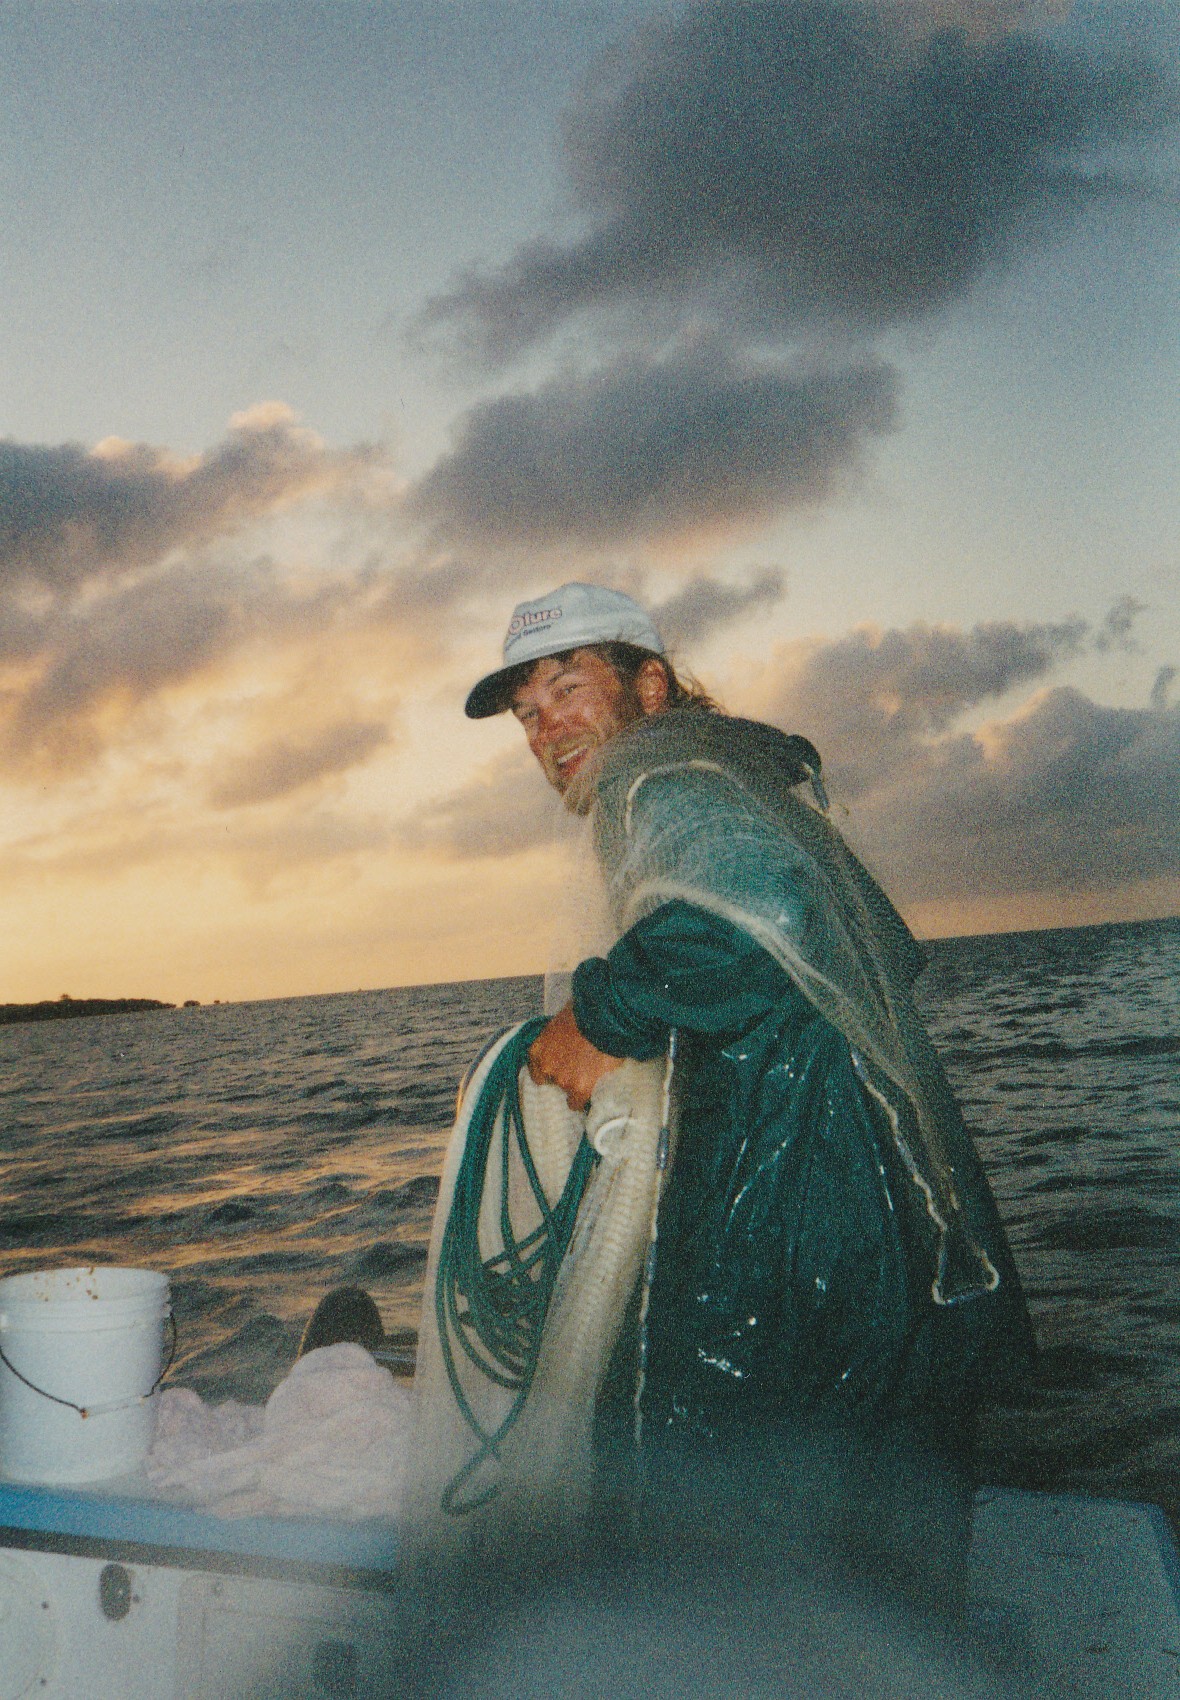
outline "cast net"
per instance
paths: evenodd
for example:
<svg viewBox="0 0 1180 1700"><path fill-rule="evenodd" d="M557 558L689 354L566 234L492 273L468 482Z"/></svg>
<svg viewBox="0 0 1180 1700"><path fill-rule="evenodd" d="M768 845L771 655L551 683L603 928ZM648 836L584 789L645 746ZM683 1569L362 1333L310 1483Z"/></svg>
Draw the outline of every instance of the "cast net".
<svg viewBox="0 0 1180 1700"><path fill-rule="evenodd" d="M611 741L604 753L592 817L596 848L618 931L676 898L720 915L752 936L782 967L817 1011L846 1037L865 1088L886 1113L898 1151L936 1231L938 1245L931 1290L936 1304L954 1303L995 1290L999 1274L966 1220L956 1173L974 1160L943 1072L912 1001L910 987L923 959L904 922L825 816L800 796L799 740L791 740L771 727L699 709L680 709L637 722Z"/></svg>

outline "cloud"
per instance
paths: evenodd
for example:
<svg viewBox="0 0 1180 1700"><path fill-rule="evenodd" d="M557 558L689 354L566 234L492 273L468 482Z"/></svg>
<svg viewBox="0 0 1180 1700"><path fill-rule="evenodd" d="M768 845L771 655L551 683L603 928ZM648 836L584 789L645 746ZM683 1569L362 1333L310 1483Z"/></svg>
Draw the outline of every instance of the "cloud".
<svg viewBox="0 0 1180 1700"><path fill-rule="evenodd" d="M671 598L653 608L652 612L658 630L671 647L700 642L717 631L756 611L774 606L785 593L785 578L781 571L768 567L744 585L734 586L703 575L696 576Z"/></svg>
<svg viewBox="0 0 1180 1700"><path fill-rule="evenodd" d="M65 769L81 766L101 752L112 726L143 701L202 675L254 643L274 654L295 641L324 638L336 618L364 607L369 592L366 584L346 575L319 581L288 582L279 566L264 556L246 560L185 560L85 600L43 623L35 661L10 696L8 714L0 738L0 753L13 768L31 761Z"/></svg>
<svg viewBox="0 0 1180 1700"><path fill-rule="evenodd" d="M1167 709L1170 690L1180 670L1170 664L1158 668L1150 693L1149 706L1154 712L1161 713Z"/></svg>
<svg viewBox="0 0 1180 1700"><path fill-rule="evenodd" d="M570 823L557 796L549 789L534 758L522 748L497 759L461 788L425 806L401 826L399 840L408 849L437 851L467 859L498 858L565 841Z"/></svg>
<svg viewBox="0 0 1180 1700"><path fill-rule="evenodd" d="M242 586L230 575L179 570L112 594L54 625L51 642L45 645L45 669L25 693L10 734L11 744L22 745L51 723L73 716L118 692L133 701L194 674L227 649L242 618Z"/></svg>
<svg viewBox="0 0 1180 1700"><path fill-rule="evenodd" d="M762 711L785 729L804 732L818 745L834 801L851 809L846 823L856 846L902 904L1082 890L1110 891L1125 883L1180 874L1180 713L1165 710L1165 684L1146 709L1106 708L1069 686L1044 684L1056 667L1096 645L1113 628L1124 629L1125 604L1118 604L1095 630L1079 619L1052 624L990 623L966 630L918 625L886 632L863 627L833 641L805 644L780 652L767 668ZM1005 716L962 730L963 716L1028 684L1041 687Z"/></svg>
<svg viewBox="0 0 1180 1700"><path fill-rule="evenodd" d="M373 457L368 450L331 451L282 404L267 402L234 417L225 439L206 454L184 459L161 448L109 439L89 450L77 445L43 446L0 441L0 583L9 594L20 589L54 593L73 590L87 581L156 563L172 551L222 536L294 500L328 489L354 474Z"/></svg>
<svg viewBox="0 0 1180 1700"><path fill-rule="evenodd" d="M1137 648L1133 633L1135 623L1139 615L1147 611L1146 605L1129 595L1124 595L1114 603L1094 635L1094 646L1100 652L1115 650L1132 651Z"/></svg>
<svg viewBox="0 0 1180 1700"><path fill-rule="evenodd" d="M381 561L334 558L326 569L292 565L248 547L239 533L308 498L350 490L365 494L381 456L365 447L333 452L281 403L263 403L233 418L224 439L205 454L182 459L165 449L108 440L91 449L0 444L0 763L13 772L75 769L97 758L135 707L213 670L252 645L273 657L301 641L320 641L337 626L389 625L391 569Z"/></svg>
<svg viewBox="0 0 1180 1700"><path fill-rule="evenodd" d="M763 709L769 719L812 738L823 755L825 768L841 795L851 801L913 771L928 749L964 712L1021 686L1043 679L1060 662L1080 653L1090 641L1090 627L1081 619L1053 623L983 622L966 631L950 626L918 623L902 630L862 626L833 641L806 643L782 652L766 666Z"/></svg>
<svg viewBox="0 0 1180 1700"><path fill-rule="evenodd" d="M1144 193L1109 164L1112 148L1161 130L1177 113L1175 93L1148 59L1106 46L1087 52L1051 28L1020 27L1036 9L1005 0L776 0L704 0L647 21L604 63L565 119L564 143L573 236L536 235L496 268L473 269L426 305L417 325L497 365L547 344L562 330L563 371L537 387L484 400L458 421L454 445L410 492L408 510L437 545L506 548L573 545L601 548L764 524L784 509L829 498L872 440L896 424L898 384L891 369L865 353L891 327L939 309L968 290L984 268L1103 197Z"/></svg>
<svg viewBox="0 0 1180 1700"><path fill-rule="evenodd" d="M228 836L226 823L207 812L189 817L179 814L173 802L155 797L132 807L124 800L95 806L93 798L62 827L0 844L0 879L49 883L74 879L117 882L129 876L170 870L189 892L193 881L227 868L256 893L276 882L298 882L306 868L343 859L386 857L393 838L386 820L354 809L344 813L304 800L287 810L239 818Z"/></svg>
<svg viewBox="0 0 1180 1700"><path fill-rule="evenodd" d="M903 786L856 809L858 839L904 901L1078 891L1109 892L1132 882L1180 874L1180 715L1149 709L1120 709L1097 704L1072 687L1054 687L1035 694L1014 717L952 740L913 763Z"/></svg>
<svg viewBox="0 0 1180 1700"><path fill-rule="evenodd" d="M820 501L855 464L864 440L890 430L894 415L894 381L889 370L872 361L821 374L743 363L715 346L652 361L630 356L593 375L555 378L534 394L509 394L476 406L462 420L455 449L436 464L409 494L407 511L445 540L501 544L570 541L596 545L764 518L780 507Z"/></svg>
<svg viewBox="0 0 1180 1700"><path fill-rule="evenodd" d="M1104 166L1104 148L1163 126L1175 115L1175 96L1151 62L1125 53L1086 51L1051 34L998 27L1013 8L985 7L988 28L956 27L981 8L858 4L853 0L778 0L774 6L712 0L644 27L598 75L566 119L565 149L572 203L583 229L572 241L535 238L497 269L471 271L425 308L424 326L464 330L491 360L510 358L586 311L642 307L656 296L679 299L694 316L709 308L732 324L735 312L780 338L821 323L878 329L938 307L969 287L982 268L1037 231L1109 195L1140 191Z"/></svg>
<svg viewBox="0 0 1180 1700"><path fill-rule="evenodd" d="M209 789L210 806L222 810L271 801L362 764L374 751L390 743L390 732L384 723L362 720L349 720L322 727L298 737L279 737L243 756L227 761Z"/></svg>

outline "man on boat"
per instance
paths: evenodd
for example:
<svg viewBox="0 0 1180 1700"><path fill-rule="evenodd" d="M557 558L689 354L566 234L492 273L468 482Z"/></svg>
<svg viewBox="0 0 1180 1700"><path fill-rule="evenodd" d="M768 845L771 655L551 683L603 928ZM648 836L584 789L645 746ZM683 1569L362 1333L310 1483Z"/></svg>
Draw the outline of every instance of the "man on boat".
<svg viewBox="0 0 1180 1700"><path fill-rule="evenodd" d="M964 1552L974 1413L988 1385L1028 1358L1030 1336L1021 1291L990 1192L910 994L923 955L903 921L827 820L818 753L807 739L722 713L700 689L679 680L649 614L628 596L595 585L569 584L513 610L500 665L466 699L470 718L512 711L545 775L573 811L588 814L618 938L574 970L571 999L531 1045L529 1071L583 1109L598 1081L623 1060L674 1056L675 1154L659 1211L658 1258L649 1291L624 1322L597 1411L600 1456L632 1449L638 1408L645 1478L674 1498L704 1471L714 1492L783 1503L838 1479L849 1543L863 1543L866 1570L922 1568L945 1543L933 1534L911 1464L953 1484L938 1526Z"/></svg>

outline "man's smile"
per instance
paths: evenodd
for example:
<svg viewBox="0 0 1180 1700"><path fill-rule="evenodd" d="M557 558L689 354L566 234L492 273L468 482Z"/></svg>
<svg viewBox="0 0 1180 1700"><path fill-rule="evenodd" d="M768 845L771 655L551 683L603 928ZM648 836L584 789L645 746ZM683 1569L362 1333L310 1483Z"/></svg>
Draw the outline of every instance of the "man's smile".
<svg viewBox="0 0 1180 1700"><path fill-rule="evenodd" d="M555 754L553 759L558 769L566 769L570 764L575 763L583 756L588 753L593 746L591 742L585 740L570 748Z"/></svg>

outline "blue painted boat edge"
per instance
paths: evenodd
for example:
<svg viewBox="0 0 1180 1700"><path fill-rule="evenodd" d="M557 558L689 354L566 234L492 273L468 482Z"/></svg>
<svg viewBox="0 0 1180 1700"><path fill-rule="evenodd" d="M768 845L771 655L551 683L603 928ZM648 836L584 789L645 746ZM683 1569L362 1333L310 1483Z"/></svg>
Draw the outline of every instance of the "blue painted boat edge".
<svg viewBox="0 0 1180 1700"><path fill-rule="evenodd" d="M257 1573L349 1581L350 1585L387 1586L398 1566L399 1527L390 1519L336 1520L326 1517L225 1517L129 1491L128 1486L63 1488L0 1481L0 1546L76 1552L202 1569L249 1569ZM1144 1514L1175 1609L1180 1615L1180 1554L1165 1512L1149 1502L1110 1499L1107 1503ZM976 1492L977 1508L1008 1499L1059 1505L1094 1506L1094 1496L987 1485Z"/></svg>
<svg viewBox="0 0 1180 1700"><path fill-rule="evenodd" d="M66 1489L0 1481L0 1541L27 1546L36 1537L42 1545L52 1541L60 1551L66 1543L103 1543L167 1553L174 1565L186 1556L243 1561L260 1560L272 1565L391 1572L396 1566L399 1543L397 1525L385 1518L350 1522L324 1517L218 1517L204 1511L126 1492L81 1488Z"/></svg>
<svg viewBox="0 0 1180 1700"><path fill-rule="evenodd" d="M344 1564L242 1554L195 1547L178 1548L105 1537L88 1537L0 1527L0 1553L19 1551L94 1559L102 1562L282 1581L380 1593L395 1592L399 1578L393 1568L354 1567Z"/></svg>

